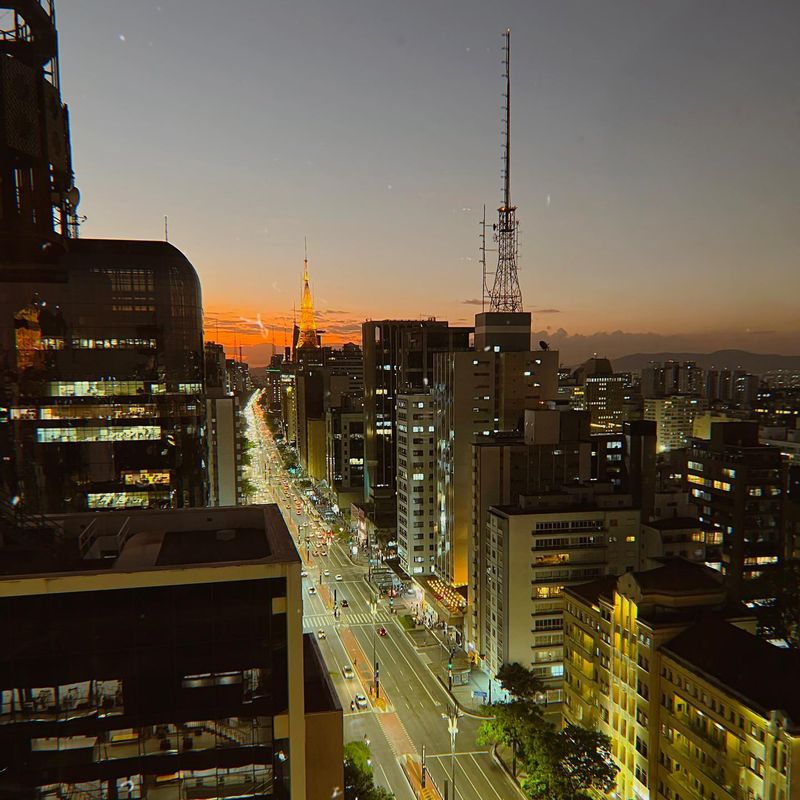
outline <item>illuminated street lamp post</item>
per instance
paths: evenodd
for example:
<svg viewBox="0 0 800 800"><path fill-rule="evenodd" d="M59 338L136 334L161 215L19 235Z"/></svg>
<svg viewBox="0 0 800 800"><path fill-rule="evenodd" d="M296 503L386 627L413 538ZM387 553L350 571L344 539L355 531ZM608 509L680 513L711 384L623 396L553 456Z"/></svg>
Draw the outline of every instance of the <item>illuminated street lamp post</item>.
<svg viewBox="0 0 800 800"><path fill-rule="evenodd" d="M448 714L442 714L442 718L447 720L451 746L451 772L452 800L456 800L455 777L455 753L456 739L458 731L458 718L462 715L455 703L448 707Z"/></svg>

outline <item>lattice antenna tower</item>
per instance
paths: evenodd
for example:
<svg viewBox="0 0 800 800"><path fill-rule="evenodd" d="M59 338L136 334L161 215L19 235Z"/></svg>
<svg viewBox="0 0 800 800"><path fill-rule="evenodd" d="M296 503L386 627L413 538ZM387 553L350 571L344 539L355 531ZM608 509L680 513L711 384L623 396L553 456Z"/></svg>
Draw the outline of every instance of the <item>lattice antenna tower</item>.
<svg viewBox="0 0 800 800"><path fill-rule="evenodd" d="M518 253L518 222L516 218L516 207L511 204L511 149L510 126L510 28L504 34L504 72L505 86L503 110L503 138L502 201L498 211L498 221L494 227L494 239L497 244L498 260L493 285L489 293L490 312L518 312L523 310L522 296L519 284L517 263Z"/></svg>

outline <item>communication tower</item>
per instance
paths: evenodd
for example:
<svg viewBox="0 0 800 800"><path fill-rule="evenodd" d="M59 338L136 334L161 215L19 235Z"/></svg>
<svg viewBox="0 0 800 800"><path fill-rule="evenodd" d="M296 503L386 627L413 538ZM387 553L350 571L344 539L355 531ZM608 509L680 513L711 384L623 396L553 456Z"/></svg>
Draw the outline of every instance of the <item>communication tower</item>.
<svg viewBox="0 0 800 800"><path fill-rule="evenodd" d="M518 222L516 218L516 207L511 204L511 183L510 179L511 159L510 116L510 28L504 34L504 71L505 87L503 109L503 138L502 201L498 211L498 221L494 226L494 238L497 245L498 261L493 283L489 293L489 306L491 312L523 312L522 297L518 279L517 259L518 255Z"/></svg>

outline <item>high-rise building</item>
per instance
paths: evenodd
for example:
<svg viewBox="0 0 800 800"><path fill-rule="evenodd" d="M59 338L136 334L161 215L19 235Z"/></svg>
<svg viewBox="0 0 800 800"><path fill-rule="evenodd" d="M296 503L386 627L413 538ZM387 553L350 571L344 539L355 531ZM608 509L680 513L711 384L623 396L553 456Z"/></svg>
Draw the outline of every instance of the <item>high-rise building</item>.
<svg viewBox="0 0 800 800"><path fill-rule="evenodd" d="M327 480L339 508L346 509L352 504L363 500L364 456L364 443L363 396L359 394L341 394L337 405L329 407L326 411L326 444Z"/></svg>
<svg viewBox="0 0 800 800"><path fill-rule="evenodd" d="M743 800L750 798L785 800L800 796L800 694L795 677L800 670L800 657L752 635L756 623L739 604L729 602L718 575L704 567L676 558L656 569L565 588L565 698L562 710L565 721L599 730L610 737L613 758L619 770L613 797L630 798Z"/></svg>
<svg viewBox="0 0 800 800"><path fill-rule="evenodd" d="M691 394L699 396L703 396L705 387L703 370L693 361L678 362L670 360L663 364L654 362L642 369L640 386L642 397L646 399L655 398L678 394Z"/></svg>
<svg viewBox="0 0 800 800"><path fill-rule="evenodd" d="M401 565L409 575L431 574L435 571L436 553L436 484L434 475L436 446L433 395L429 393L403 394L397 396L397 550Z"/></svg>
<svg viewBox="0 0 800 800"><path fill-rule="evenodd" d="M154 508L202 505L206 503L202 312L199 282L191 263L174 247L164 242L77 239L77 190L73 184L67 112L60 97L53 4L19 1L5 14L11 22L0 38L0 273L0 406L5 411L0 419L0 487L28 509L43 511L121 508Z"/></svg>
<svg viewBox="0 0 800 800"><path fill-rule="evenodd" d="M389 516L395 516L396 474L396 399L398 394L424 391L433 384L433 359L435 353L468 349L471 328L450 327L447 321L425 320L395 320L367 321L362 324L362 344L364 355L364 432L365 452L364 501L377 510L383 506Z"/></svg>
<svg viewBox="0 0 800 800"><path fill-rule="evenodd" d="M754 422L712 423L710 440L693 439L687 452L686 473L687 486L699 520L712 526L722 537L721 562L715 565L723 573L734 596L745 598L758 590L747 584L783 558L784 549L782 519L782 460L779 448L761 445L758 436L758 424Z"/></svg>
<svg viewBox="0 0 800 800"><path fill-rule="evenodd" d="M0 266L4 284L0 297L0 405L8 410L7 420L0 423L0 484L29 508L47 512L66 510L198 506L206 503L204 364L200 286L194 269L180 252L167 243L78 239L69 241L69 249L49 270L46 280L34 265Z"/></svg>
<svg viewBox="0 0 800 800"><path fill-rule="evenodd" d="M51 538L41 544L26 530L10 532L0 558L0 611L8 644L0 653L0 795L15 798L103 800L183 800L188 797L329 799L343 788L343 713L313 636L303 636L301 561L276 505L239 508L66 515L49 519Z"/></svg>
<svg viewBox="0 0 800 800"><path fill-rule="evenodd" d="M656 422L657 431L657 446L658 452L662 452L684 448L693 434L695 417L701 413L707 411L707 402L704 398L681 394L651 398L645 398L644 403L644 419Z"/></svg>
<svg viewBox="0 0 800 800"><path fill-rule="evenodd" d="M472 445L472 520L469 547L470 581L464 633L468 649L481 653L483 614L481 600L486 594L486 583L492 579L487 569L487 525L490 506L508 506L518 501L519 497L558 490L564 484L589 481L591 472L591 442L588 412L541 410L525 411L524 435L517 433L503 433L477 438Z"/></svg>
<svg viewBox="0 0 800 800"><path fill-rule="evenodd" d="M531 315L526 312L487 312L476 315L475 351L442 353L435 357L434 384L435 426L437 446L437 574L446 581L457 586L467 585L470 573L468 562L472 514L469 500L472 496L472 471L471 446L477 437L487 437L499 431L516 431L522 434L526 410L544 407L546 402L556 400L558 356L556 351L530 349Z"/></svg>
<svg viewBox="0 0 800 800"><path fill-rule="evenodd" d="M484 667L493 676L504 663L518 662L531 669L544 684L547 704L554 708L562 699L563 662L563 587L611 574L617 574L637 568L640 510L633 507L630 496L611 493L610 487L592 484L566 486L562 490L519 498L510 506L492 506L488 509L483 560L486 576L477 600L480 634L480 654L484 659Z"/></svg>

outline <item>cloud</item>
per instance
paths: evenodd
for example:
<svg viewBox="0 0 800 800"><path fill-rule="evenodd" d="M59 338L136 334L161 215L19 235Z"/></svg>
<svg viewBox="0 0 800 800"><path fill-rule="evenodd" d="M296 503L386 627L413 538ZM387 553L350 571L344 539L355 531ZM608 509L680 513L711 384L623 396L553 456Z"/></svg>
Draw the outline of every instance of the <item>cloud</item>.
<svg viewBox="0 0 800 800"><path fill-rule="evenodd" d="M323 313L328 314L340 315L344 314L348 314L351 312L343 310L326 309Z"/></svg>
<svg viewBox="0 0 800 800"><path fill-rule="evenodd" d="M480 299L469 299L461 301L463 304L472 305L483 305L484 301Z"/></svg>
<svg viewBox="0 0 800 800"><path fill-rule="evenodd" d="M531 313L538 314L554 314L561 313L560 309L552 308L546 308L542 309L533 309Z"/></svg>
<svg viewBox="0 0 800 800"><path fill-rule="evenodd" d="M756 330L746 329L745 333L752 335L757 335L761 336L766 335L771 335L777 332L774 330Z"/></svg>

